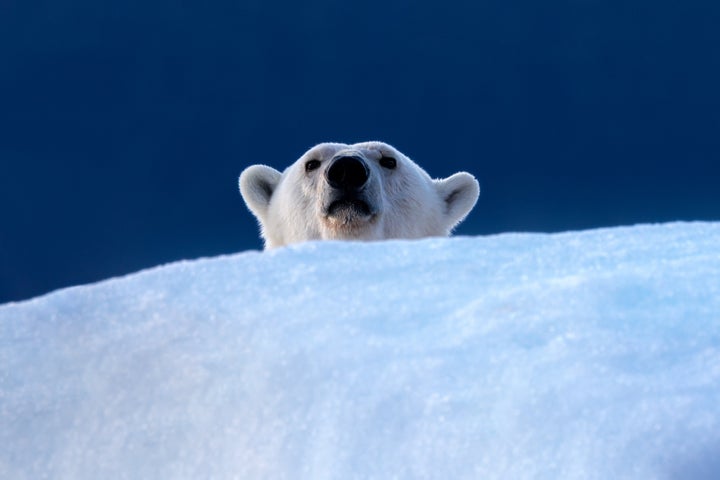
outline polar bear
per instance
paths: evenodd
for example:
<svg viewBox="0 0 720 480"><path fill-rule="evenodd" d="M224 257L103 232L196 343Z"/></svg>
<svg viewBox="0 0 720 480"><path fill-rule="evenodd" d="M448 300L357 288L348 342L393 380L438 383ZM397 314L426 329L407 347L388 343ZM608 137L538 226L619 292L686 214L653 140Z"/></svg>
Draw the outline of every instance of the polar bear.
<svg viewBox="0 0 720 480"><path fill-rule="evenodd" d="M309 240L356 240L411 239L432 236L447 236L455 226L465 218L477 201L480 189L477 180L467 172L460 172L444 179L432 179L423 169L390 145L380 142L373 141L350 145L339 143L324 143L314 146L282 173L266 165L253 165L242 171L239 180L240 192L249 209L258 219L266 249Z"/></svg>

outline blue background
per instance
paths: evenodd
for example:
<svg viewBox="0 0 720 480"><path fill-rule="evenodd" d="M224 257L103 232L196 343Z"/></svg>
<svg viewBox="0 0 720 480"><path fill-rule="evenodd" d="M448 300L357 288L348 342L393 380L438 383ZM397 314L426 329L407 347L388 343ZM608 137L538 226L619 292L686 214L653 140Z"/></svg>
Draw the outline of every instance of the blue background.
<svg viewBox="0 0 720 480"><path fill-rule="evenodd" d="M553 231L674 220L720 219L720 1L584 0L559 1L511 0L436 2L391 0L286 2L209 0L76 0L54 1L2 0L0 12L0 302L31 297L59 287L85 283L179 259L262 248L256 225L237 192L237 174L251 163L267 163L281 170L318 141L354 142L375 139L393 144L438 178L464 169L478 176L482 189L479 204L457 233L471 235L511 231Z"/></svg>

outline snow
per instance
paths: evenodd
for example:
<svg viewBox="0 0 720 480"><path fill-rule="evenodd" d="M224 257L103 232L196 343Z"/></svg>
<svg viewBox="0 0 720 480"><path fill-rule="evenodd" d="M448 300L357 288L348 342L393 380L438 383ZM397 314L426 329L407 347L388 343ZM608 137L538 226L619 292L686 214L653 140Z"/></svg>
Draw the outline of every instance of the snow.
<svg viewBox="0 0 720 480"><path fill-rule="evenodd" d="M28 301L0 306L0 479L283 478L332 479L376 478L589 479L720 479L720 223L673 223L554 234L507 234L485 237L368 243L314 242L276 250L175 263L93 285L70 288Z"/></svg>

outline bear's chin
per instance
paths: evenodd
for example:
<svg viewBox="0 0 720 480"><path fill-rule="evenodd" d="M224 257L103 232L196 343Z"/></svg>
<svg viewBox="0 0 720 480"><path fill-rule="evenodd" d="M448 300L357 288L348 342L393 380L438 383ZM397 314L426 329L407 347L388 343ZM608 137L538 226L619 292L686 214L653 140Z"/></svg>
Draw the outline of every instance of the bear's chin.
<svg viewBox="0 0 720 480"><path fill-rule="evenodd" d="M366 236L363 233L367 230L372 229L376 221L377 215L365 201L357 199L345 199L332 202L327 208L325 218L325 223L331 238L357 238Z"/></svg>

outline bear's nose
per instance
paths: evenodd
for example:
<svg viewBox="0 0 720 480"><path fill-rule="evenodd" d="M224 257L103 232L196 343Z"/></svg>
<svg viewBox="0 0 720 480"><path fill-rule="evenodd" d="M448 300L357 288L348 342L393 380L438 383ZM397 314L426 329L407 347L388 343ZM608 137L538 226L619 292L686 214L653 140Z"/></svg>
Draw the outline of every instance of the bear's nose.
<svg viewBox="0 0 720 480"><path fill-rule="evenodd" d="M367 182L369 175L368 167L361 157L354 156L342 156L333 160L330 166L325 172L325 177L330 186L337 189L346 189L344 190L359 189Z"/></svg>

